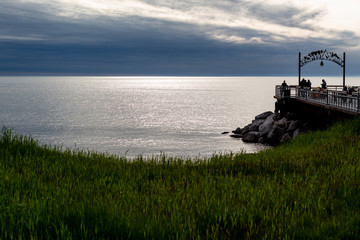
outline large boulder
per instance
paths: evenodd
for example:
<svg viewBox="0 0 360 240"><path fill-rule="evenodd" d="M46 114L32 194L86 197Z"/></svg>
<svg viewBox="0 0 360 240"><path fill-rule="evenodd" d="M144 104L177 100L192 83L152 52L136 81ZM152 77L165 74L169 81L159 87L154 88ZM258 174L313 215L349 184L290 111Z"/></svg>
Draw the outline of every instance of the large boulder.
<svg viewBox="0 0 360 240"><path fill-rule="evenodd" d="M245 134L242 139L242 141L246 142L250 142L253 143L258 142L259 136L259 132L250 132L246 134Z"/></svg>
<svg viewBox="0 0 360 240"><path fill-rule="evenodd" d="M283 136L281 140L282 143L290 141L292 139L290 135L287 133L284 135Z"/></svg>
<svg viewBox="0 0 360 240"><path fill-rule="evenodd" d="M280 142L281 142L282 139L285 133L285 131L281 128L275 125L274 125L270 132L268 133L267 138L271 143L276 144Z"/></svg>
<svg viewBox="0 0 360 240"><path fill-rule="evenodd" d="M265 144L267 141L265 137L259 137L258 142L259 143Z"/></svg>
<svg viewBox="0 0 360 240"><path fill-rule="evenodd" d="M253 120L249 128L249 131L257 131L259 130L259 126L265 122L265 119L256 119L254 120Z"/></svg>
<svg viewBox="0 0 360 240"><path fill-rule="evenodd" d="M260 137L263 137L267 135L271 130L273 127L274 121L273 117L274 119L275 114L273 114L269 115L266 119L265 122L260 125L259 127L259 131Z"/></svg>
<svg viewBox="0 0 360 240"><path fill-rule="evenodd" d="M285 128L287 122L287 118L283 117L285 118L283 118L279 120L274 122L274 124L282 128Z"/></svg>
<svg viewBox="0 0 360 240"><path fill-rule="evenodd" d="M249 129L251 125L252 124L249 124L244 127L242 128L239 127L233 131L232 130L233 135L230 136L232 137L239 138L241 137L250 131Z"/></svg>
<svg viewBox="0 0 360 240"><path fill-rule="evenodd" d="M246 125L243 129L242 127L242 130L240 134L244 135L248 133L250 130L250 128L251 124Z"/></svg>
<svg viewBox="0 0 360 240"><path fill-rule="evenodd" d="M232 133L237 134L241 134L242 130L239 126L238 128L237 128L233 131L232 132Z"/></svg>
<svg viewBox="0 0 360 240"><path fill-rule="evenodd" d="M282 117L279 113L275 113L274 115L274 119L273 117L274 121L277 121L281 119Z"/></svg>
<svg viewBox="0 0 360 240"><path fill-rule="evenodd" d="M300 134L300 129L296 129L293 133L293 138L294 138L298 135Z"/></svg>
<svg viewBox="0 0 360 240"><path fill-rule="evenodd" d="M268 112L264 112L256 116L255 115L255 119L268 119L266 118L274 113L270 111L266 111Z"/></svg>
<svg viewBox="0 0 360 240"><path fill-rule="evenodd" d="M293 132L300 127L301 124L299 120L292 120L288 126L287 131L289 132Z"/></svg>

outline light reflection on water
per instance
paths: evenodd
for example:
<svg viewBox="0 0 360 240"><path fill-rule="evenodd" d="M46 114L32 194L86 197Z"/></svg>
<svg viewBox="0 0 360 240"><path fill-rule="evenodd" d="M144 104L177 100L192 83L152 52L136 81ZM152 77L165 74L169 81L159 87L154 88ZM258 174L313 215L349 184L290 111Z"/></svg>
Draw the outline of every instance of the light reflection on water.
<svg viewBox="0 0 360 240"><path fill-rule="evenodd" d="M11 127L18 133L32 135L44 144L59 145L72 148L86 149L133 157L139 155L149 156L157 155L161 152L174 156L210 156L215 153L247 151L245 152L256 152L264 146L256 144L246 144L238 139L233 139L226 135L220 135L224 131L230 131L238 127L242 127L251 122L256 114L274 109L274 87L285 79L290 84L297 84L296 77L289 78L279 77L93 77L0 77L0 124ZM328 79L331 84L334 79Z"/></svg>

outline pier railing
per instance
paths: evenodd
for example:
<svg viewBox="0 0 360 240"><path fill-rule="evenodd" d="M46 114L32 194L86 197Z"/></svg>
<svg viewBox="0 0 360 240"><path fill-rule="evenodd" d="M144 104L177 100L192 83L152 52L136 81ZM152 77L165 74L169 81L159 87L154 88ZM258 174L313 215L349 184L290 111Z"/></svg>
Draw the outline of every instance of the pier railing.
<svg viewBox="0 0 360 240"><path fill-rule="evenodd" d="M347 110L353 112L360 112L360 91L359 87L356 87L354 92L350 93L346 91L342 91L343 87L336 85L329 85L326 89L303 87L303 88L296 85L292 85L285 87L277 85L275 89L275 96L278 98L294 98L309 102L310 103L316 103L322 105L327 105L332 106L338 109L342 109Z"/></svg>

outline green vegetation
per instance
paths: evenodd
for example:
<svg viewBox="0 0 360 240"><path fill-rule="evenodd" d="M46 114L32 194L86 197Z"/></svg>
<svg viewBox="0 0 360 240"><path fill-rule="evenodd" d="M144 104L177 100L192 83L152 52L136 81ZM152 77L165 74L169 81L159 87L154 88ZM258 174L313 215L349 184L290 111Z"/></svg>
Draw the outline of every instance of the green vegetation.
<svg viewBox="0 0 360 240"><path fill-rule="evenodd" d="M326 131L319 131L299 136L289 143L255 154L238 154L216 155L208 159L195 160L172 158L164 155L150 159L139 157L133 161L105 154L69 150L56 147L41 146L32 138L15 134L3 127L0 143L0 239L148 239L242 239L275 238L360 239L360 119L336 124Z"/></svg>

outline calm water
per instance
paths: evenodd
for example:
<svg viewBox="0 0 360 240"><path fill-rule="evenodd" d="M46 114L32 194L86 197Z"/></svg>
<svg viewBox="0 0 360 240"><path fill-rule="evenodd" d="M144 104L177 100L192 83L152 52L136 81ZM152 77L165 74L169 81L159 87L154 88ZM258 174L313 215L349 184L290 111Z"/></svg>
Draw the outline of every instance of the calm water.
<svg viewBox="0 0 360 240"><path fill-rule="evenodd" d="M162 153L174 156L209 156L215 153L246 151L255 152L264 147L261 145L244 143L240 140L231 138L227 135L222 135L222 131L230 131L238 127L242 127L251 122L255 115L268 110L274 111L274 86L286 79L289 84L296 84L297 78L271 77L118 77L0 77L0 124L13 128L16 133L31 135L44 144L59 145L72 148L86 149L133 157L139 155L150 156ZM333 79L335 84L342 84L341 80ZM328 80L328 85L333 82Z"/></svg>

